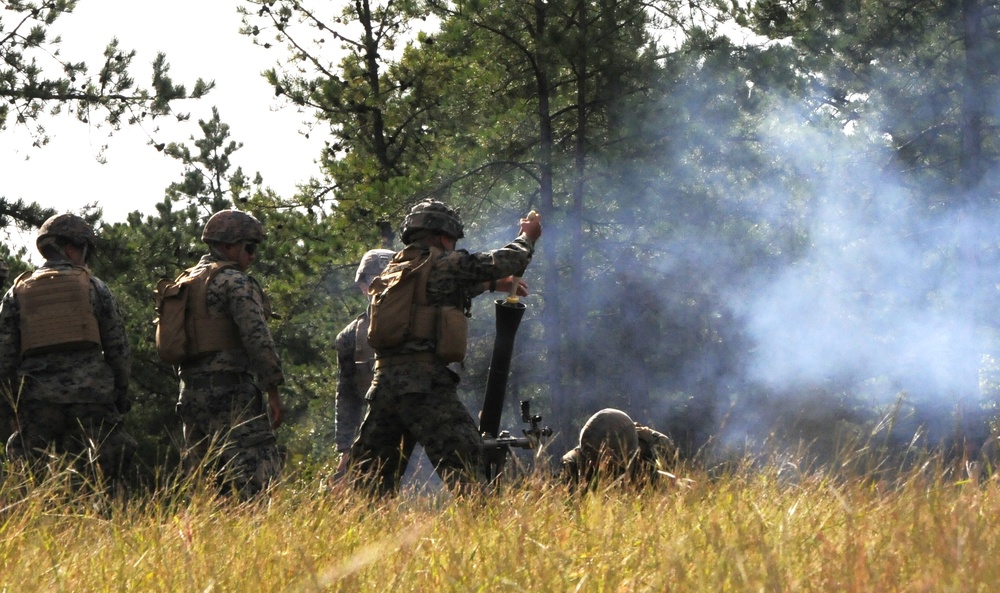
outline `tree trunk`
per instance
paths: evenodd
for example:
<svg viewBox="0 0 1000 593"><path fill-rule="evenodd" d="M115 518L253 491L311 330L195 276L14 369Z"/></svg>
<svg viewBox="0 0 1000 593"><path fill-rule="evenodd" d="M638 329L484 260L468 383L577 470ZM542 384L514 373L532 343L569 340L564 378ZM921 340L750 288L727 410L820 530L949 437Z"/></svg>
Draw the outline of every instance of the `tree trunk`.
<svg viewBox="0 0 1000 593"><path fill-rule="evenodd" d="M540 168L539 207L543 221L549 221L551 239L540 241L540 252L542 264L544 307L541 315L548 349L545 365L546 382L549 386L551 407L552 425L557 434L553 447L561 447L561 435L568 424L566 416L566 395L563 390L565 369L562 337L564 333L564 321L560 312L563 307L565 293L562 289L558 263L558 240L562 225L555 216L556 208L553 189L553 125L550 104L552 90L547 70L548 65L544 51L536 52L535 73L538 96L539 143L538 152ZM535 0L537 48L543 49L540 39L544 33L546 24L546 3L542 0Z"/></svg>
<svg viewBox="0 0 1000 593"><path fill-rule="evenodd" d="M990 65L985 60L983 16L982 0L962 0L962 30L965 53L965 68L962 92L961 147L959 181L963 194L967 194L979 183L985 171L985 166L982 150L986 95L986 79Z"/></svg>

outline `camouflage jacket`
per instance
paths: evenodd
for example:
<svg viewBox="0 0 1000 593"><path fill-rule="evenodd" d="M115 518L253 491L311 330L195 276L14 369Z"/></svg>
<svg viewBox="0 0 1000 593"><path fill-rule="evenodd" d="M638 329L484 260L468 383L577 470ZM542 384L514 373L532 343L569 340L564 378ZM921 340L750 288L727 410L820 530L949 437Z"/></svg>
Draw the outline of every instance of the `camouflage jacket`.
<svg viewBox="0 0 1000 593"><path fill-rule="evenodd" d="M239 331L243 348L217 351L180 365L180 373L182 378L218 373L249 374L255 376L258 386L265 391L284 382L283 373L272 336L268 327L269 307L260 285L250 276L236 268L229 268L218 273L207 286L207 307L210 314L231 316ZM221 260L211 255L205 255L191 271L193 275L199 273L199 268L207 268L213 263Z"/></svg>
<svg viewBox="0 0 1000 593"><path fill-rule="evenodd" d="M50 403L65 404L87 403L129 405L129 381L131 366L131 351L118 303L105 283L94 276L90 276L90 300L100 331L101 347L73 350L47 352L21 357L20 308L13 287L4 295L0 310L0 378L16 392L23 378L31 379L21 397ZM73 270L73 264L63 260L51 260L45 262L34 274L50 270Z"/></svg>
<svg viewBox="0 0 1000 593"><path fill-rule="evenodd" d="M365 408L364 393L369 385L360 385L363 380L358 371L356 357L357 333L360 327L367 327L363 322L368 314L362 314L342 330L337 336L335 345L339 364L336 400L336 444L338 451L345 451L349 449L363 417Z"/></svg>

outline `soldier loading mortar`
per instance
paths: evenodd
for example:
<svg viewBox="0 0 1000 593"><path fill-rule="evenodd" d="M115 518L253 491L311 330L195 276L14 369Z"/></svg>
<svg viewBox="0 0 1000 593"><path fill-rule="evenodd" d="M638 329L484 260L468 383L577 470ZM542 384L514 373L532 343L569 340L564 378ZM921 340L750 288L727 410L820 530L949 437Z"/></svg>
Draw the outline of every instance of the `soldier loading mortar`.
<svg viewBox="0 0 1000 593"><path fill-rule="evenodd" d="M376 353L375 379L366 397L370 406L350 452L350 473L358 484L382 495L397 491L402 468L399 452L401 440L409 435L422 445L437 472L454 492L468 492L478 488L481 478L482 438L471 416L457 394L458 375L447 365L465 358L468 316L472 298L488 290L511 290L516 295L527 295L527 286L512 276L527 267L542 229L539 219L520 219L518 236L504 247L476 254L456 248L456 243L466 235L458 211L436 200L425 200L413 206L403 223L402 239L407 248L397 254L371 287L371 319L368 338Z"/></svg>

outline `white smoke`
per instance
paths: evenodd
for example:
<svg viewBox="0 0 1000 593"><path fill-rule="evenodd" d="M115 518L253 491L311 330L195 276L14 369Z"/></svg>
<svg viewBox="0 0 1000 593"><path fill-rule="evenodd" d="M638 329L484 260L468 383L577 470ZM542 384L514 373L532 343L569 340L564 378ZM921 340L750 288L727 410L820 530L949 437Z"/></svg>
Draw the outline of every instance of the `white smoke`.
<svg viewBox="0 0 1000 593"><path fill-rule="evenodd" d="M978 371L984 356L995 350L994 338L983 321L990 318L996 295L995 242L993 235L1000 218L992 207L947 208L928 203L927 192L910 190L880 159L853 155L850 137L811 133L776 125L769 129L777 158L793 159L801 170L823 175L808 180L813 207L804 225L808 241L803 253L785 268L767 276L751 291L742 291L730 304L746 321L746 330L755 344L748 363L749 380L784 393L833 382L857 385L876 378L886 391L873 395L884 404L903 391L941 402L978 397ZM945 204L957 196L941 195L935 201Z"/></svg>

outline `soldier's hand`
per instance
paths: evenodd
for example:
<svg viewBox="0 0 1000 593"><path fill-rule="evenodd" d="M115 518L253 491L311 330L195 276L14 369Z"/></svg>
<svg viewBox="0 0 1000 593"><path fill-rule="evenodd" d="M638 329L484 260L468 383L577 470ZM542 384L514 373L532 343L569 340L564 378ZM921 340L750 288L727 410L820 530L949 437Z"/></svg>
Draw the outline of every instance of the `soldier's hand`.
<svg viewBox="0 0 1000 593"><path fill-rule="evenodd" d="M542 233L542 228L540 216L533 210L524 218L520 219L520 232L526 236L533 244L539 239Z"/></svg>
<svg viewBox="0 0 1000 593"><path fill-rule="evenodd" d="M501 292L509 293L511 289L514 278L513 276L508 276L508 277L497 280L496 289ZM527 296L529 293L527 283L518 277L517 296Z"/></svg>
<svg viewBox="0 0 1000 593"><path fill-rule="evenodd" d="M272 388L268 393L268 410L271 428L276 429L281 425L284 415L284 408L276 388Z"/></svg>

